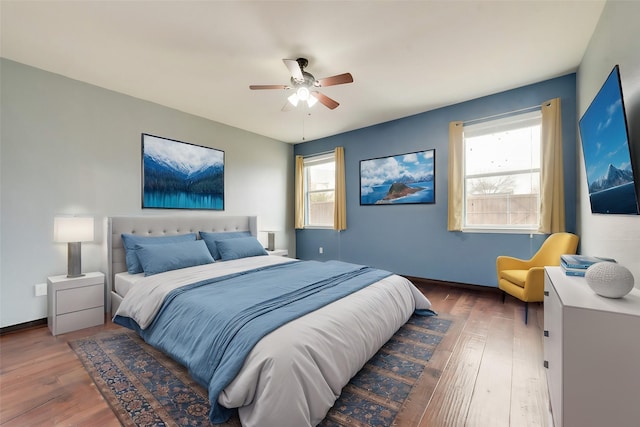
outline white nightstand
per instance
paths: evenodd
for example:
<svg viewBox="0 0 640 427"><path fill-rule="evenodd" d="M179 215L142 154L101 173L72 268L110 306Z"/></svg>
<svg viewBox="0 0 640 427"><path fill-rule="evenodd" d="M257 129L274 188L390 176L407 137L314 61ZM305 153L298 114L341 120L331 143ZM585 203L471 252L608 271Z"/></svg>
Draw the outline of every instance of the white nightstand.
<svg viewBox="0 0 640 427"><path fill-rule="evenodd" d="M92 272L80 277L70 278L65 275L55 276L47 278L48 310L48 326L54 336L76 330L103 324L104 320L104 291L105 275L100 272Z"/></svg>
<svg viewBox="0 0 640 427"><path fill-rule="evenodd" d="M280 256L287 257L288 255L288 250L286 249L276 249L272 251L267 250L267 253L272 256Z"/></svg>

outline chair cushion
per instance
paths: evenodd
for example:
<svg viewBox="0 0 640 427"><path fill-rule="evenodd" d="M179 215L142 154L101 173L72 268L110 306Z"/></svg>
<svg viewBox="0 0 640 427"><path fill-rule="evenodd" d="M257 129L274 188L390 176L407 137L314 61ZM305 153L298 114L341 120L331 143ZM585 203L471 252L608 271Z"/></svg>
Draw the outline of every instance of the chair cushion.
<svg viewBox="0 0 640 427"><path fill-rule="evenodd" d="M505 279L514 284L524 288L527 275L530 270L504 270L500 272L501 278Z"/></svg>

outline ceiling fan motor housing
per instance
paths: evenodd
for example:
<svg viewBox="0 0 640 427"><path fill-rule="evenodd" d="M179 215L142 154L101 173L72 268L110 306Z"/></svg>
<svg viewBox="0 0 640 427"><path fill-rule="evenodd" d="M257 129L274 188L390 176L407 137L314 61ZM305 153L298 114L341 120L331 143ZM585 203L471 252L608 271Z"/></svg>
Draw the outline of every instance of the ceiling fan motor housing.
<svg viewBox="0 0 640 427"><path fill-rule="evenodd" d="M300 57L302 58L297 58L296 61L298 64L301 70L305 70L304 69L308 64L308 60L305 58Z"/></svg>
<svg viewBox="0 0 640 427"><path fill-rule="evenodd" d="M314 76L306 71L302 71L303 80L298 80L293 77L291 77L291 81L292 85L296 88L302 86L304 86L308 88L316 86L318 86L317 82Z"/></svg>

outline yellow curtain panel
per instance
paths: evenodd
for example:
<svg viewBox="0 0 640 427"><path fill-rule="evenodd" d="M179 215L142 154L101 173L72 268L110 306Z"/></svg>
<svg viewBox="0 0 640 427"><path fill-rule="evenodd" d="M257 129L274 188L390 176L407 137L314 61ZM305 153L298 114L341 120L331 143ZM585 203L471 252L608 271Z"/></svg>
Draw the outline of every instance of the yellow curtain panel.
<svg viewBox="0 0 640 427"><path fill-rule="evenodd" d="M542 169L540 199L541 206L539 232L547 234L565 231L565 205L562 146L562 130L560 98L556 98L546 102L541 106L542 118L541 139L542 161Z"/></svg>
<svg viewBox="0 0 640 427"><path fill-rule="evenodd" d="M334 214L334 229L339 231L346 230L347 226L346 209L346 195L345 172L344 151L344 147L335 147L335 191Z"/></svg>
<svg viewBox="0 0 640 427"><path fill-rule="evenodd" d="M463 158L463 121L449 122L449 148L448 171L448 231L461 231L463 223L462 213L463 213Z"/></svg>
<svg viewBox="0 0 640 427"><path fill-rule="evenodd" d="M304 228L304 193L303 182L304 164L304 160L303 156L296 156L295 161L295 202L294 225L296 229L300 229Z"/></svg>

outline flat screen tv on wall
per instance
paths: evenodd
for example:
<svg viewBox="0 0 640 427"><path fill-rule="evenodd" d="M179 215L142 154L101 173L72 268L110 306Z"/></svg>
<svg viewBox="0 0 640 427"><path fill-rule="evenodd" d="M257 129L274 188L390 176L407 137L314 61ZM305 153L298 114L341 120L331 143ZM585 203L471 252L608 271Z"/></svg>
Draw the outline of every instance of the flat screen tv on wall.
<svg viewBox="0 0 640 427"><path fill-rule="evenodd" d="M579 125L586 171L589 195L592 213L605 214L640 214L635 184L638 178L632 162L627 122L621 83L619 66L616 65L580 120Z"/></svg>

